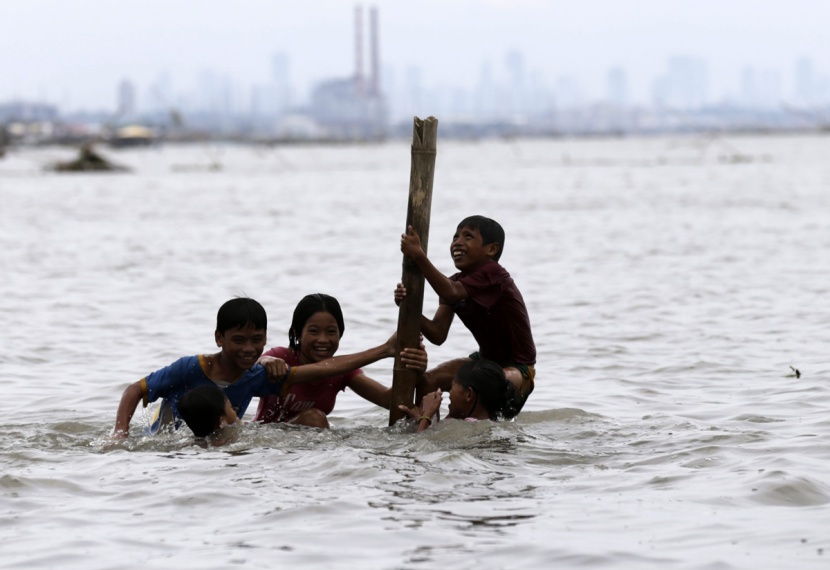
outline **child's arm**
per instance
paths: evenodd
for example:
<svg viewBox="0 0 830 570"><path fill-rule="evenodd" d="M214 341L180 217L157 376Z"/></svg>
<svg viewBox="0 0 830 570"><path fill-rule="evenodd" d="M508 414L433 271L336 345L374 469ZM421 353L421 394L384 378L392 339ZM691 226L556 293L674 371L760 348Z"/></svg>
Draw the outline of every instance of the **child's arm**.
<svg viewBox="0 0 830 570"><path fill-rule="evenodd" d="M289 373L289 383L297 383L313 381L345 373L373 363L384 358L391 357L395 355L396 333L383 344L354 354L337 356L319 362L292 367Z"/></svg>
<svg viewBox="0 0 830 570"><path fill-rule="evenodd" d="M130 384L124 391L118 408L114 430L112 436L117 439L122 439L128 437L129 433L129 425L132 417L138 404L141 400L143 395L140 381Z"/></svg>
<svg viewBox="0 0 830 570"><path fill-rule="evenodd" d="M262 355L258 360L257 363L262 365L266 369L268 376L271 380L278 380L284 377L290 369L283 359L276 357Z"/></svg>
<svg viewBox="0 0 830 570"><path fill-rule="evenodd" d="M432 423L432 419L439 411L442 399L442 391L440 389L424 396L420 407L417 406L410 408L404 405L398 405L399 409L407 414L410 418L418 421L418 432L425 431Z"/></svg>
<svg viewBox="0 0 830 570"><path fill-rule="evenodd" d="M441 345L446 340L451 325L454 318L454 313L448 305L439 305L432 320L422 316L421 321L421 329L425 338L435 345Z"/></svg>
<svg viewBox="0 0 830 570"><path fill-rule="evenodd" d="M432 320L429 319L422 315L420 321L420 329L424 337L432 343L436 345L441 345L446 339L454 317L454 313L448 305L439 305ZM406 288L399 282L394 293L395 301L398 306L406 296Z"/></svg>
<svg viewBox="0 0 830 570"><path fill-rule="evenodd" d="M382 408L389 409L391 402L391 389L370 378L364 374L359 374L350 380L349 386L353 392L362 398Z"/></svg>
<svg viewBox="0 0 830 570"><path fill-rule="evenodd" d="M350 380L349 387L358 395L368 401L386 409L389 409L391 405L391 389L383 385L364 374L359 374ZM409 348L405 348L401 354L401 363L408 369L416 370L421 374L426 371L428 362L428 356L422 344L419 349Z"/></svg>
<svg viewBox="0 0 830 570"><path fill-rule="evenodd" d="M401 235L401 250L403 254L411 258L421 271L437 295L449 303L457 302L468 297L468 293L462 284L451 280L440 272L429 260L421 245L420 238L413 228L409 226L406 234Z"/></svg>

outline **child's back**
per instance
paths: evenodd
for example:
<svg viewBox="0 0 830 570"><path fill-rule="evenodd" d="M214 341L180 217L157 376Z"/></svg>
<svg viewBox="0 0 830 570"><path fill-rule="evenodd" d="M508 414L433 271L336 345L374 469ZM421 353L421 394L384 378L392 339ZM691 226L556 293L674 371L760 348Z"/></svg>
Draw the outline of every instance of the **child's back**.
<svg viewBox="0 0 830 570"><path fill-rule="evenodd" d="M509 273L496 261L491 261L472 273L466 275L460 272L450 277L464 286L469 296L452 304L439 298L439 303L448 305L470 331L478 343L480 356L505 366L519 364L529 366L534 365L536 360L536 350L532 335L529 317L522 295Z"/></svg>

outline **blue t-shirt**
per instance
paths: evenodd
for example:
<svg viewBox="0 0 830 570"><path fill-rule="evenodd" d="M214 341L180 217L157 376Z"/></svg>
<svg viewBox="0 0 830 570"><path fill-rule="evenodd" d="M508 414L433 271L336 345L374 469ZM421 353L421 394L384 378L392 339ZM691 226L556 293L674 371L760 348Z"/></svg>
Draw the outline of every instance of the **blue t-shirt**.
<svg viewBox="0 0 830 570"><path fill-rule="evenodd" d="M173 421L177 428L181 422L177 407L178 402L182 395L191 389L202 385L215 383L205 374L206 364L203 355L183 357L170 365L154 372L141 380L141 384L144 406L160 398L164 398L157 419L153 422L152 431L156 431L161 424ZM253 396L260 397L275 394L281 394L288 376L277 380L271 380L263 366L257 364L244 372L241 377L223 389L237 415L241 420Z"/></svg>

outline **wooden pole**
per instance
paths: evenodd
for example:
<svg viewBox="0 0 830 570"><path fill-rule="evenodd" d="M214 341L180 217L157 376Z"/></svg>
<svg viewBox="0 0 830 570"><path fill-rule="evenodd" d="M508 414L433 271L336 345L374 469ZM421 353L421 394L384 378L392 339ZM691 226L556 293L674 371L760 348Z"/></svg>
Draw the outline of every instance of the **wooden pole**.
<svg viewBox="0 0 830 570"><path fill-rule="evenodd" d="M425 279L421 271L408 257L404 256L402 264L402 282L407 292L406 298L400 303L397 333L397 348L394 365L389 423L390 426L407 414L398 409L399 403L412 407L418 376L417 372L406 368L400 363L400 352L405 348L417 348L420 343L420 324L423 308L424 286ZM424 252L427 252L436 150L438 120L432 117L422 120L415 116L411 154L411 169L406 228L412 226L419 235Z"/></svg>

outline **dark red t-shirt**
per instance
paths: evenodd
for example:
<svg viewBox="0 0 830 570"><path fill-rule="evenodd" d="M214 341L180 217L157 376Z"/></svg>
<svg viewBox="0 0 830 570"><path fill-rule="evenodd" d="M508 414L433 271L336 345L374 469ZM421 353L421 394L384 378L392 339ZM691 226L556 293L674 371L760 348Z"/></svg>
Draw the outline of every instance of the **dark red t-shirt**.
<svg viewBox="0 0 830 570"><path fill-rule="evenodd" d="M536 349L532 336L528 313L521 294L507 271L497 262L491 261L470 274L457 273L449 279L462 283L469 297L451 305L442 299L438 299L440 304L449 305L473 335L479 345L479 352L482 357L492 360L503 366L514 364L534 365L536 360Z"/></svg>

